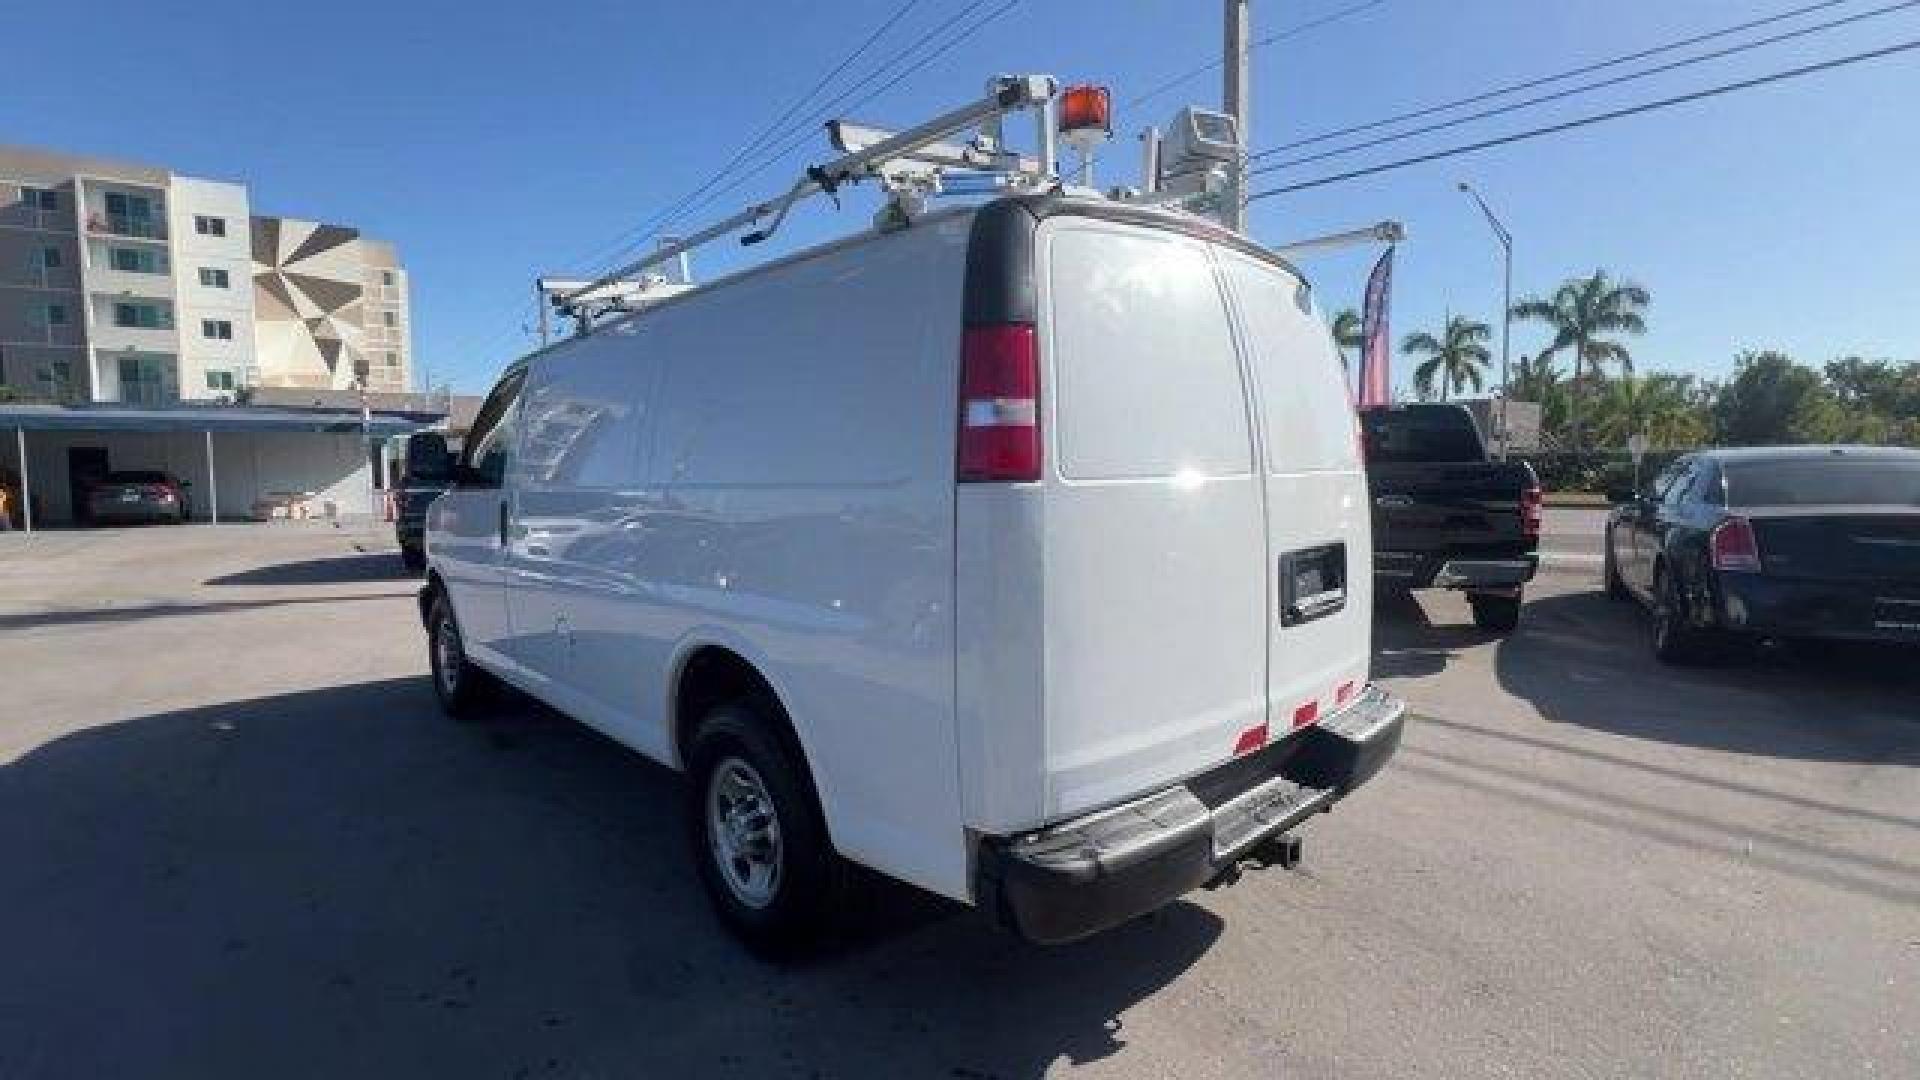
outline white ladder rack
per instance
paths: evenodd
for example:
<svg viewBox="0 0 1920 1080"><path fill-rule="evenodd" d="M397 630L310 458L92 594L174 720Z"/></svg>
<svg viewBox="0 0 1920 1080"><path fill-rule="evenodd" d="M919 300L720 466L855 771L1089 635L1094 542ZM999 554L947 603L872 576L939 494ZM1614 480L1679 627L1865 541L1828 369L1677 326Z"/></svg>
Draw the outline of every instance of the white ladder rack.
<svg viewBox="0 0 1920 1080"><path fill-rule="evenodd" d="M644 289L645 272L723 237L751 228L738 242L752 246L774 234L796 202L820 194L834 195L841 186L875 176L898 196L930 171L952 168L1008 174L1025 183L1046 187L1058 183L1054 104L1058 83L1047 74L994 77L986 96L903 131L890 133L837 121L828 124L829 136L844 156L810 168L780 197L753 205L586 283L567 281L562 289L541 278L536 286L558 309L576 319L578 333L590 331L594 317L605 312L627 310L619 303L608 304L606 298ZM1000 125L1007 115L1029 110L1036 111L1037 158L1006 151ZM973 128L977 133L963 146L943 141Z"/></svg>

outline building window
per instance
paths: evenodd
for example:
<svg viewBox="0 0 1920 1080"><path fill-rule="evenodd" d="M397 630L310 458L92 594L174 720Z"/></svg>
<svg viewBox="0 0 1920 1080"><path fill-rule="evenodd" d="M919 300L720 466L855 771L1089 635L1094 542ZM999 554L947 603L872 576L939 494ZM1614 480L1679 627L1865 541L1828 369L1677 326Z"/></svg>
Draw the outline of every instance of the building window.
<svg viewBox="0 0 1920 1080"><path fill-rule="evenodd" d="M397 352L388 351L383 354L383 360L386 367L395 368L399 367L399 358Z"/></svg>
<svg viewBox="0 0 1920 1080"><path fill-rule="evenodd" d="M111 248L109 254L111 268L117 271L133 273L156 274L165 272L165 268L158 252L147 249L121 248Z"/></svg>
<svg viewBox="0 0 1920 1080"><path fill-rule="evenodd" d="M233 336L233 327L231 321L225 320L204 319L201 324L203 337L211 339L226 340L231 340Z"/></svg>
<svg viewBox="0 0 1920 1080"><path fill-rule="evenodd" d="M117 327L134 328L161 329L168 325L159 307L151 304L127 303L115 303L113 323Z"/></svg>
<svg viewBox="0 0 1920 1080"><path fill-rule="evenodd" d="M381 312L384 325L390 328L397 327L397 313L390 310Z"/></svg>
<svg viewBox="0 0 1920 1080"><path fill-rule="evenodd" d="M226 223L224 218L204 215L196 215L194 219L195 232L200 235L216 237L224 237L226 233Z"/></svg>
<svg viewBox="0 0 1920 1080"><path fill-rule="evenodd" d="M59 269L63 264L63 256L60 248L55 246L46 246L39 251L38 267L43 270Z"/></svg>
<svg viewBox="0 0 1920 1080"><path fill-rule="evenodd" d="M381 282L383 286L392 287L395 283L395 279L393 271L381 271Z"/></svg>
<svg viewBox="0 0 1920 1080"><path fill-rule="evenodd" d="M57 326L66 325L68 321L68 313L65 305L61 303L49 303L44 306L44 318L47 326Z"/></svg>
<svg viewBox="0 0 1920 1080"><path fill-rule="evenodd" d="M206 389L217 391L230 392L236 387L233 372L228 370L214 370L210 369L205 372Z"/></svg>
<svg viewBox="0 0 1920 1080"><path fill-rule="evenodd" d="M28 207L45 212L57 211L59 207L58 192L50 189L23 186L20 190L20 202Z"/></svg>
<svg viewBox="0 0 1920 1080"><path fill-rule="evenodd" d="M230 287L229 272L224 268L200 267L198 271L200 285L207 287L225 289Z"/></svg>

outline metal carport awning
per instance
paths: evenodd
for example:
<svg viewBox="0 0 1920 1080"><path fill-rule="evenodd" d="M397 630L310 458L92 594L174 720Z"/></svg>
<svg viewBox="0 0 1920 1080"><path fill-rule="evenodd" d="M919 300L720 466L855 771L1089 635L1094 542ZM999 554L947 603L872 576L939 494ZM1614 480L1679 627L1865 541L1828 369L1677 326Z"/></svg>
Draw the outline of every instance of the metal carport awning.
<svg viewBox="0 0 1920 1080"><path fill-rule="evenodd" d="M138 408L104 405L65 406L0 404L0 429L14 428L21 484L22 522L27 532L32 533L31 486L26 448L26 431L64 431L186 433L197 432L204 434L211 520L218 522L218 503L213 460L213 435L237 433L364 433L369 437L388 438L410 434L443 421L445 417L430 413L378 413L241 406Z"/></svg>

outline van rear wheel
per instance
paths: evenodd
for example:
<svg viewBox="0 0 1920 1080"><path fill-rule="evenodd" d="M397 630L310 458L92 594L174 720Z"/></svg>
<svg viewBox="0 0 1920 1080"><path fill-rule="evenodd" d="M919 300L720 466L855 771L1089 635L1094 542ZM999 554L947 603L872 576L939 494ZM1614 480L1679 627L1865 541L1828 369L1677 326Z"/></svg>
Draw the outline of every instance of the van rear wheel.
<svg viewBox="0 0 1920 1080"><path fill-rule="evenodd" d="M819 940L831 925L831 915L844 888L844 868L832 847L804 761L769 710L747 701L716 706L700 723L687 756L690 787L687 817L693 854L710 899L726 925L756 953L773 956L788 956Z"/></svg>

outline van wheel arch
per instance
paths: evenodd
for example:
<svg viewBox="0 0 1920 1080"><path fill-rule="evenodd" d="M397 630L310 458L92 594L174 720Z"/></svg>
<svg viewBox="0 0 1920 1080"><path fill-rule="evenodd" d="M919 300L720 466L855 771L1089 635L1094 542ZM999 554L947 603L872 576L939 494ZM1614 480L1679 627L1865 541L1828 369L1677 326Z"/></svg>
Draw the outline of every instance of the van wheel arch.
<svg viewBox="0 0 1920 1080"><path fill-rule="evenodd" d="M757 706L762 715L776 722L782 737L789 741L803 762L809 761L786 707L770 682L753 663L731 649L715 644L704 644L692 650L680 664L674 682L671 704L671 726L675 758L683 766L700 722L717 706L744 701Z"/></svg>

